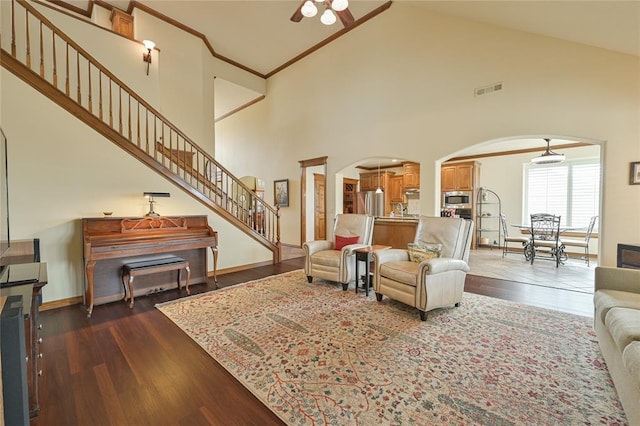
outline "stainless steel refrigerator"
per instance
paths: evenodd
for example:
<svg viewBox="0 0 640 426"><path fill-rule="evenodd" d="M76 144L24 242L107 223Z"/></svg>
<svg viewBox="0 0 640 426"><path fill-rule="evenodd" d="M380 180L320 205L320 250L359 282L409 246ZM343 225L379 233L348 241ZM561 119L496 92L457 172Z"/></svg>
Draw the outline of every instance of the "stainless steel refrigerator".
<svg viewBox="0 0 640 426"><path fill-rule="evenodd" d="M385 193L377 193L374 191L367 191L363 192L358 192L358 213L370 215L376 217L380 217L385 215Z"/></svg>

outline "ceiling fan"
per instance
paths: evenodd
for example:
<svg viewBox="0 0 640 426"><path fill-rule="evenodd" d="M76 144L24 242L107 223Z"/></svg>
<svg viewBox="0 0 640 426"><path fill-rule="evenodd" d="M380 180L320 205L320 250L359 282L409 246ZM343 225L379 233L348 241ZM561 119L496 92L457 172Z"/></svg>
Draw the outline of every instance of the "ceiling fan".
<svg viewBox="0 0 640 426"><path fill-rule="evenodd" d="M321 22L326 25L332 25L336 20L336 15L339 17L343 25L347 27L354 23L355 20L348 8L348 0L303 0L290 19L292 22L300 22L303 17L314 17L318 12L319 7L324 5L325 9L320 18Z"/></svg>

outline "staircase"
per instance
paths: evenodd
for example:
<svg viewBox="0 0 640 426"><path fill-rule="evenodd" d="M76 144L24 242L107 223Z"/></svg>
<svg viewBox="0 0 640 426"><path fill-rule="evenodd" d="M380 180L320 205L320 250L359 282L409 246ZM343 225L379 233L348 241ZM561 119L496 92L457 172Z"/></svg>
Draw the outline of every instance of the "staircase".
<svg viewBox="0 0 640 426"><path fill-rule="evenodd" d="M3 31L1 55L2 66L120 147L157 172L271 251L274 263L281 262L281 252L279 210L269 205L169 121L28 3L24 0L11 0L10 37Z"/></svg>

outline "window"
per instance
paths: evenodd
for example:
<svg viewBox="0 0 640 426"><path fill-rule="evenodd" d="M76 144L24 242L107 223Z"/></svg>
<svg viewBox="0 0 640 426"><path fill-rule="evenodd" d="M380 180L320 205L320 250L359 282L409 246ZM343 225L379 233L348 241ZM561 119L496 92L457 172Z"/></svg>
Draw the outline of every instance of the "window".
<svg viewBox="0 0 640 426"><path fill-rule="evenodd" d="M531 213L551 213L561 216L563 225L572 226L587 226L591 217L598 215L600 195L600 165L598 159L564 161L563 163L536 166L529 164L525 165L524 217L523 222L528 224Z"/></svg>

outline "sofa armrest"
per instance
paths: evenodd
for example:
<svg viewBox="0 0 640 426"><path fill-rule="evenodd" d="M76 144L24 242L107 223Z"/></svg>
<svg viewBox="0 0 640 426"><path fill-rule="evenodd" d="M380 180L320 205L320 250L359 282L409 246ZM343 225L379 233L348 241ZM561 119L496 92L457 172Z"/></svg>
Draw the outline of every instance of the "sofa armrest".
<svg viewBox="0 0 640 426"><path fill-rule="evenodd" d="M332 241L324 240L317 240L315 241L303 242L303 248L308 256L320 251L325 250L329 250L333 249L334 245Z"/></svg>
<svg viewBox="0 0 640 426"><path fill-rule="evenodd" d="M433 258L427 259L421 262L419 275L431 275L449 271L457 271L468 272L470 269L468 265L464 260L448 258Z"/></svg>
<svg viewBox="0 0 640 426"><path fill-rule="evenodd" d="M640 270L634 269L607 267L599 266L595 268L595 291L603 289L607 289L630 292L633 293L640 293Z"/></svg>
<svg viewBox="0 0 640 426"><path fill-rule="evenodd" d="M352 255L356 249L370 247L368 246L370 245L357 243L358 244L353 244L347 245L342 248L342 253L346 252L346 256Z"/></svg>

